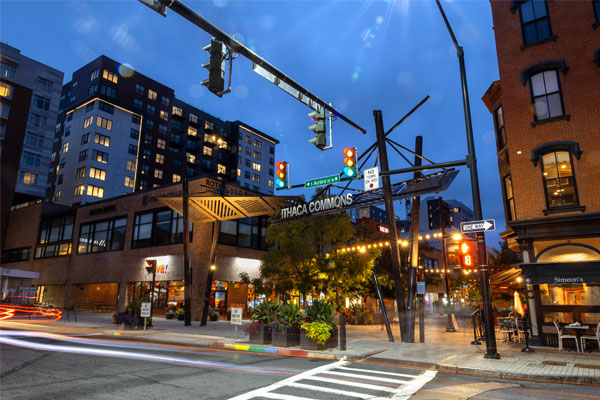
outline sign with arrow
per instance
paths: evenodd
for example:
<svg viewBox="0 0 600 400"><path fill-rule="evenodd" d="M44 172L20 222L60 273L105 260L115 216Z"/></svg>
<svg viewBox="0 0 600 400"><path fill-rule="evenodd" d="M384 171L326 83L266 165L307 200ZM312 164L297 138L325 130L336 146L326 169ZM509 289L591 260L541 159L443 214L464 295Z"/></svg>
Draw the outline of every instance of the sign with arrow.
<svg viewBox="0 0 600 400"><path fill-rule="evenodd" d="M495 219L488 219L486 220L473 221L465 222L461 222L460 227L462 233L471 233L476 232L495 231Z"/></svg>

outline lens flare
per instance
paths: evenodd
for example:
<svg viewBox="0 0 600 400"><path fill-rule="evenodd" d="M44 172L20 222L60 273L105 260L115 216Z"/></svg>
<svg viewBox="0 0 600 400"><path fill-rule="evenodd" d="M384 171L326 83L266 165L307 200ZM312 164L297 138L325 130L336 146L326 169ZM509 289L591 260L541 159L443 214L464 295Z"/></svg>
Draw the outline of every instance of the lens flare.
<svg viewBox="0 0 600 400"><path fill-rule="evenodd" d="M118 68L118 71L121 76L125 78L129 78L129 77L133 76L134 72L134 68L129 64L125 63L126 64L120 64Z"/></svg>

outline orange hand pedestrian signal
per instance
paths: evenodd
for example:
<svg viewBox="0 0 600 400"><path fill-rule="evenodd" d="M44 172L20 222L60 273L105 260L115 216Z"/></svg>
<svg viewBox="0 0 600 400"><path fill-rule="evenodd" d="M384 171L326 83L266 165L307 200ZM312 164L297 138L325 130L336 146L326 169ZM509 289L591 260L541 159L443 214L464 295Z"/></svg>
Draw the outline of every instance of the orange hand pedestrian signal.
<svg viewBox="0 0 600 400"><path fill-rule="evenodd" d="M459 245L459 256L461 264L463 268L474 268L475 264L474 260L474 256L472 242L462 241Z"/></svg>

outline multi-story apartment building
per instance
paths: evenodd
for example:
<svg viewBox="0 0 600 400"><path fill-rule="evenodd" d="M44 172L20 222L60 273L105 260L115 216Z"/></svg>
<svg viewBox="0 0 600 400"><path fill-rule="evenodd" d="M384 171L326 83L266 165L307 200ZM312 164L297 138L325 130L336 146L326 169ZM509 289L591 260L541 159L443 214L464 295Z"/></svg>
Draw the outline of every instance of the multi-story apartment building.
<svg viewBox="0 0 600 400"><path fill-rule="evenodd" d="M513 250L520 251L523 256L522 274L525 279L530 318L534 341L556 346L557 330L554 322L569 323L576 321L591 325L600 322L600 177L600 52L600 2L591 0L574 2L534 0L510 2L491 0L500 79L492 84L483 97L483 101L493 115L496 128L497 153L507 226L502 236Z"/></svg>
<svg viewBox="0 0 600 400"><path fill-rule="evenodd" d="M59 104L60 94L64 73L21 54L20 50L0 42L0 147L2 193L1 197L2 243L5 235L7 217L12 205L45 197L46 187Z"/></svg>
<svg viewBox="0 0 600 400"><path fill-rule="evenodd" d="M473 220L473 211L463 203L457 200L451 199L442 201L444 224L445 228L451 228L460 229L460 223ZM440 213L439 198L430 196L420 200L420 220L419 227L420 231L435 230L440 230Z"/></svg>
<svg viewBox="0 0 600 400"><path fill-rule="evenodd" d="M82 204L179 181L187 169L188 176L212 176L231 182L239 181L237 149L239 127L272 143L272 150L266 145L266 151L274 151L275 140L242 123L222 121L176 98L172 89L105 56L100 57L74 72L71 81L64 85L61 100L61 111L57 128L58 136L52 155L53 165L47 197L58 204ZM250 189L269 193L266 176L259 176ZM273 167L272 157L264 157L254 160L259 170L267 171ZM254 146L261 143L252 139ZM257 185L262 180L266 185Z"/></svg>
<svg viewBox="0 0 600 400"><path fill-rule="evenodd" d="M280 142L275 139L239 121L231 122L231 130L238 133L239 143L237 152L238 164L237 168L238 182L240 185L258 192L272 194L274 190L274 180L275 146Z"/></svg>

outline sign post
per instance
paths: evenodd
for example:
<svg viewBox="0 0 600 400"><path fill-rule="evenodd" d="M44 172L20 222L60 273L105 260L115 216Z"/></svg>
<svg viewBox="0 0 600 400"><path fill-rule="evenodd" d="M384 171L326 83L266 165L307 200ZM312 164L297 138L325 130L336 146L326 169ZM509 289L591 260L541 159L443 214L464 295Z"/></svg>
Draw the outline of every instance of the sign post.
<svg viewBox="0 0 600 400"><path fill-rule="evenodd" d="M238 325L242 325L242 313L243 309L240 307L233 307L230 309L231 323L231 324L236 326L235 327L234 341L237 341L237 335Z"/></svg>
<svg viewBox="0 0 600 400"><path fill-rule="evenodd" d="M147 317L150 317L151 305L151 303L147 302L141 304L141 311L140 316L144 318L144 330L146 330L146 323Z"/></svg>
<svg viewBox="0 0 600 400"><path fill-rule="evenodd" d="M364 179L364 190L367 191L372 190L379 189L379 167L374 167L372 168L366 169L363 171Z"/></svg>

